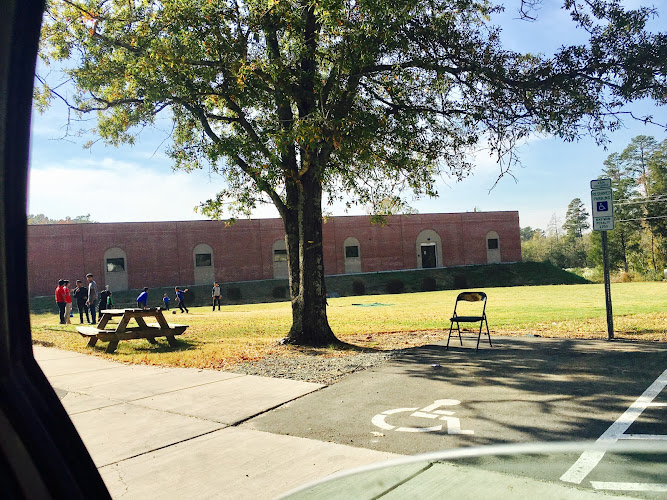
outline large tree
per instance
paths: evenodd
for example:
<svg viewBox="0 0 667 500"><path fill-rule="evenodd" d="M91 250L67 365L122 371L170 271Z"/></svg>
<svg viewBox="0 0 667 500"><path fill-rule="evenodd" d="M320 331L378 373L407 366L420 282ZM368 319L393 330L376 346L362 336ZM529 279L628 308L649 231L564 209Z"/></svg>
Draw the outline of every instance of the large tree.
<svg viewBox="0 0 667 500"><path fill-rule="evenodd" d="M647 198L652 195L649 183L649 161L658 148L658 143L655 138L651 136L640 135L633 138L630 143L619 156L624 168L625 174L634 180L637 186L639 195Z"/></svg>
<svg viewBox="0 0 667 500"><path fill-rule="evenodd" d="M461 178L472 169L470 152L484 144L503 162L501 172L512 163L516 142L535 131L573 140L586 133L603 142L605 131L617 127L627 101L649 97L664 105L667 98L667 40L664 34L647 34L645 24L656 12L650 8L625 11L616 0L563 0L575 24L588 33L588 43L563 47L553 57L512 52L501 46L498 28L489 25L489 17L499 8L481 0L51 0L45 20L42 57L46 60L70 60L66 73L76 89L67 99L72 109L82 113L98 112L96 132L111 145L134 141L140 128L153 124L158 114L165 113L174 122L170 154L177 169L209 168L225 176L225 189L202 205L203 212L217 218L224 203L232 202L239 213L249 213L259 201L274 203L285 226L293 317L288 341L304 344L327 344L336 340L327 320L322 249L322 202L346 196L360 203L377 203L400 208L403 189L422 195L435 195L435 180L442 171ZM59 92L44 79L36 94L42 105ZM537 3L524 0L517 7Z"/></svg>
<svg viewBox="0 0 667 500"><path fill-rule="evenodd" d="M650 136L641 135L633 138L630 143L619 156L623 166L625 175L634 180L635 186L636 202L641 202L642 224L645 230L644 238L650 258L652 271L657 272L661 267L660 246L662 220L657 218L665 213L664 209L665 201L663 197L667 194L661 181L661 165L664 160L664 151L656 139Z"/></svg>
<svg viewBox="0 0 667 500"><path fill-rule="evenodd" d="M624 168L625 162L618 153L611 153L604 162L603 177L611 179L613 197L615 229L608 233L610 252L610 266L617 267L621 263L625 272L629 272L629 259L631 255L638 253L642 227L641 223L642 213L641 205L636 202L636 191L637 187L634 177ZM602 266L602 260L601 239L596 237L594 241L597 246L598 242L600 246L598 265Z"/></svg>
<svg viewBox="0 0 667 500"><path fill-rule="evenodd" d="M652 203L648 203L646 216L649 225L654 232L667 240L667 138L661 142L657 146L650 157L648 163L648 182Z"/></svg>

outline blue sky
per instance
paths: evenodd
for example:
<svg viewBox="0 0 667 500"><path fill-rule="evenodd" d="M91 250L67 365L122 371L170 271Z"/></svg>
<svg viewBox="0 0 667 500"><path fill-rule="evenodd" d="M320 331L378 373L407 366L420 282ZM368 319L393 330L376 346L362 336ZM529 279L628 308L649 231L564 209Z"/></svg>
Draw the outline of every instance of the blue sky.
<svg viewBox="0 0 667 500"><path fill-rule="evenodd" d="M167 119L159 122L155 131L144 131L134 146L110 147L98 142L89 150L81 146L89 137L63 140L67 113L63 105L56 104L44 114L33 113L28 213L43 213L52 219L88 214L97 222L160 221L203 219L193 211L195 206L214 195L221 188L221 179L204 171L190 173L174 172L164 152L168 142L164 142L170 128ZM519 210L520 226L546 229L554 213L562 223L569 201L578 197L590 208L590 180L600 176L604 161L611 152L621 152L635 135L651 135L660 141L667 138L665 128L627 120L624 128L610 135L611 142L605 150L588 138L571 144L549 137L533 137L518 149L522 165L513 168L514 178L506 176L491 190L498 177L499 168L483 150L475 156L476 168L471 176L460 182L444 177L438 184L439 198L413 201L412 205L419 213L468 211ZM509 9L497 20L503 27L503 40L506 48L550 54L561 45L583 41L583 35L573 29L566 13L555 7L558 2L547 2L538 13L539 22L531 23L516 20L516 11ZM652 114L659 123L667 123L667 107L656 108L651 102L633 104L632 110L640 114ZM654 28L667 26L667 0L653 2L662 16L651 24ZM278 217L276 212L270 205L257 210L253 217ZM334 215L346 215L344 208L335 206L326 210ZM356 209L346 214L362 214L364 209ZM640 2L624 2L633 6Z"/></svg>

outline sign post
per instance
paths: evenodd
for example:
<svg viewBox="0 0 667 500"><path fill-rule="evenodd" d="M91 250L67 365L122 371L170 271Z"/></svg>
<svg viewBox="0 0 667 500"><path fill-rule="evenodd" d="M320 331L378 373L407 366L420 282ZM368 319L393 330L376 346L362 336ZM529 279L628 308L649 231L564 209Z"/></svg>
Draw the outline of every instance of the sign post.
<svg viewBox="0 0 667 500"><path fill-rule="evenodd" d="M601 231L603 262L603 268L605 295L607 327L609 340L614 339L612 304L611 297L607 232L609 230L613 230L615 226L613 212L613 196L611 186L611 179L599 179L591 181L591 198L592 204L593 226L593 231Z"/></svg>

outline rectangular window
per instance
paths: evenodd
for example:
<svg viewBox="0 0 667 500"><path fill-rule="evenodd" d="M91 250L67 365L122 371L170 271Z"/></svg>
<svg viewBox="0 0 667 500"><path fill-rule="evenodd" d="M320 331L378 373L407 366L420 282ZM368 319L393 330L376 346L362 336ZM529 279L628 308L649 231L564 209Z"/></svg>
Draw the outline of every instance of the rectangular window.
<svg viewBox="0 0 667 500"><path fill-rule="evenodd" d="M491 238L487 240L488 250L498 249L499 246L497 238Z"/></svg>
<svg viewBox="0 0 667 500"><path fill-rule="evenodd" d="M345 257L348 258L358 258L359 256L359 247L355 245L356 246L346 246L345 249Z"/></svg>
<svg viewBox="0 0 667 500"><path fill-rule="evenodd" d="M212 266L212 256L209 252L204 254L195 254L195 266L198 267L208 267Z"/></svg>
<svg viewBox="0 0 667 500"><path fill-rule="evenodd" d="M107 272L124 272L125 270L124 258L110 258L106 260L106 268Z"/></svg>
<svg viewBox="0 0 667 500"><path fill-rule="evenodd" d="M287 260L287 250L285 249L277 249L275 250L274 251L274 262L286 262Z"/></svg>

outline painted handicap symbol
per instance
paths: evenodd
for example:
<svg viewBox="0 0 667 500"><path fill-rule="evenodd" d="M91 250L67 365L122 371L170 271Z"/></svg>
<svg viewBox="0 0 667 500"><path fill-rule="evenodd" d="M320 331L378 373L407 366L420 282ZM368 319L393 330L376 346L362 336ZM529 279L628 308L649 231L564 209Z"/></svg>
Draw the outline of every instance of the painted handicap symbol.
<svg viewBox="0 0 667 500"><path fill-rule="evenodd" d="M606 201L599 201L601 202L597 202L597 211L600 212L604 212L609 211L608 206L608 202Z"/></svg>
<svg viewBox="0 0 667 500"><path fill-rule="evenodd" d="M448 410L438 409L444 406L453 406L458 405L462 402L452 399L442 399L434 401L431 405L420 409L418 408L400 408L388 410L376 415L372 419L372 423L378 427L385 430L394 430L397 432L436 432L443 429L443 424L427 427L398 427L385 422L388 416L400 413L412 412L410 416L443 421L446 423L448 434L457 435L470 435L474 434L474 430L465 430L461 429L460 419L453 416L455 412Z"/></svg>

